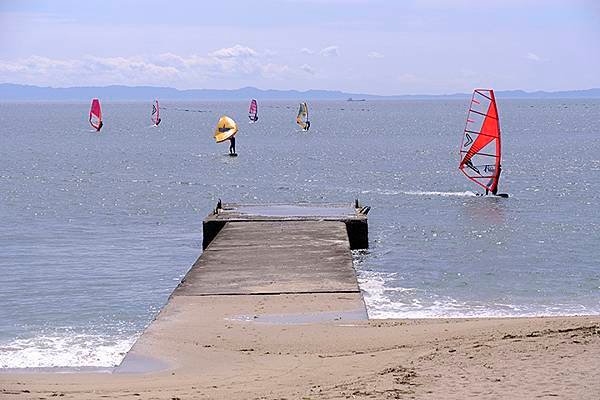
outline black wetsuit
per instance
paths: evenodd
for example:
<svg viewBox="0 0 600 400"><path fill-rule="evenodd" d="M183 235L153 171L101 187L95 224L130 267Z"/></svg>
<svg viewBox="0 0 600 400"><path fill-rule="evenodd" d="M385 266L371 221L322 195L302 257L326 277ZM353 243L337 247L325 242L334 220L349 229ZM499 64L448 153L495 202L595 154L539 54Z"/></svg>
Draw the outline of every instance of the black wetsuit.
<svg viewBox="0 0 600 400"><path fill-rule="evenodd" d="M230 140L230 146L229 148L230 154L236 154L235 145L235 137L232 136L229 140Z"/></svg>
<svg viewBox="0 0 600 400"><path fill-rule="evenodd" d="M100 120L97 130L97 132L99 132L103 126L103 122L101 121Z"/></svg>
<svg viewBox="0 0 600 400"><path fill-rule="evenodd" d="M306 126L305 130L308 131L310 128L310 121L306 121Z"/></svg>
<svg viewBox="0 0 600 400"><path fill-rule="evenodd" d="M497 195L498 188L498 184L501 172L501 166L499 163L498 167L498 171L496 179L496 184L492 191L492 194Z"/></svg>

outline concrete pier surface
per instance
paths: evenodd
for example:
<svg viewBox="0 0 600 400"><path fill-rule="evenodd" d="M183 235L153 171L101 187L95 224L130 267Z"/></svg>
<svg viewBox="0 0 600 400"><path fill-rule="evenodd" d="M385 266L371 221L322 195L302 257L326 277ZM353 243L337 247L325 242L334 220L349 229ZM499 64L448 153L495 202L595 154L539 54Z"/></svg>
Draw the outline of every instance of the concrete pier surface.
<svg viewBox="0 0 600 400"><path fill-rule="evenodd" d="M367 315L352 262L351 247L368 246L367 209L356 204L340 205L224 205L220 203L204 221L204 251L170 297L169 302L136 343L115 372L142 372L161 367L176 367L178 363L173 354L157 354L156 349L168 347L164 343L172 343L182 330L192 330L197 335L199 329L208 333L212 329L210 325L193 326L194 319L183 316L207 313L210 308L214 324L218 321L251 321L256 323L297 324L366 320Z"/></svg>

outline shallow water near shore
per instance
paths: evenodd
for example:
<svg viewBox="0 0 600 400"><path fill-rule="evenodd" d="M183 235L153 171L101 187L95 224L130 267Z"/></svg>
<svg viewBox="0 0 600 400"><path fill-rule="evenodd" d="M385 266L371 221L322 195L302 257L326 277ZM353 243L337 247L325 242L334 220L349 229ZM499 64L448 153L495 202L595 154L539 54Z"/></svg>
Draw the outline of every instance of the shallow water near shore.
<svg viewBox="0 0 600 400"><path fill-rule="evenodd" d="M476 197L477 189L457 170L458 152L468 101L433 101L311 102L311 131L301 133L295 124L296 102L259 102L259 123L247 124L247 102L165 103L160 127L150 127L150 103L103 103L105 126L98 135L87 124L88 103L0 103L0 216L3 226L0 237L0 368L110 366L118 363L202 251L201 222L219 200L242 203L339 202L351 204L356 198L373 208L369 214L370 250L354 252L355 264L371 318L408 318L600 314L600 128L600 100L499 100L503 145L503 174L499 191L511 194L509 199ZM213 143L213 126L223 113L238 121L237 158L227 157L227 145Z"/></svg>

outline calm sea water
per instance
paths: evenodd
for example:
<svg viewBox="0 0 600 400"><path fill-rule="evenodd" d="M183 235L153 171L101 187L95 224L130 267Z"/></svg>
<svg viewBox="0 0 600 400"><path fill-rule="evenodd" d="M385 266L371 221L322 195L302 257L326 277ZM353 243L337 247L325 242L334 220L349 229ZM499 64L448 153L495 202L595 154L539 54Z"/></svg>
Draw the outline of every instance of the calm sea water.
<svg viewBox="0 0 600 400"><path fill-rule="evenodd" d="M150 127L150 103L103 103L105 126L101 134L93 133L87 124L88 103L0 104L0 367L89 366L114 366L161 307L201 251L201 221L220 198L227 202L352 202L356 197L373 208L369 215L371 248L354 256L371 318L600 314L600 101L550 101L499 101L504 151L501 191L511 193L509 199L475 197L476 188L457 170L458 152L468 101L311 102L311 133L299 133L295 123L296 102L260 102L260 123L247 124L247 102L166 103L160 128ZM227 144L214 144L211 131L222 113L239 121L238 158L227 157ZM178 111L187 108L204 112Z"/></svg>

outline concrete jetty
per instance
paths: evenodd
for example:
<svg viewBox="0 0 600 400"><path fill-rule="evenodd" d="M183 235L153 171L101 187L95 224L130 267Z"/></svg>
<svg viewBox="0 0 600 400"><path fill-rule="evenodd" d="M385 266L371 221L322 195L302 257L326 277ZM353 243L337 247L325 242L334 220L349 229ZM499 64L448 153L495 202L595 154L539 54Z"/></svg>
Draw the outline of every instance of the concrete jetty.
<svg viewBox="0 0 600 400"><path fill-rule="evenodd" d="M208 335L215 326L223 325L224 321L243 323L295 324L368 319L352 262L351 249L368 247L367 207L361 207L357 202L347 205L317 205L299 204L243 205L218 203L216 208L203 222L203 252L172 294L168 303L136 343L115 372L141 372L163 367L169 368L180 364L176 349L171 354L168 349L181 338L180 332L193 329L195 337ZM204 322L198 327L199 318Z"/></svg>

